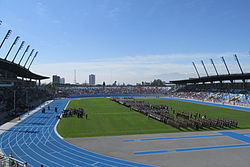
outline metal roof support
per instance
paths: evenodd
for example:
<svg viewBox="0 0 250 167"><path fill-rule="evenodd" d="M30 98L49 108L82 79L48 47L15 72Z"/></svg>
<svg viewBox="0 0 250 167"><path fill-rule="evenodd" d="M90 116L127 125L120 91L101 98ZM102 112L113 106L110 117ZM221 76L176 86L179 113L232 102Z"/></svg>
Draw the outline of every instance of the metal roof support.
<svg viewBox="0 0 250 167"><path fill-rule="evenodd" d="M203 66L207 76L209 77L207 70L203 61L202 59L201 62Z"/></svg>
<svg viewBox="0 0 250 167"><path fill-rule="evenodd" d="M199 72L198 71L194 62L192 62L193 65L198 76L200 78Z"/></svg>
<svg viewBox="0 0 250 167"><path fill-rule="evenodd" d="M20 65L21 62L26 53L27 52L28 52L30 45L28 45L23 54L18 64Z"/></svg>
<svg viewBox="0 0 250 167"><path fill-rule="evenodd" d="M32 49L32 50L24 65L24 67L25 67L29 59L33 53L34 51L34 49Z"/></svg>
<svg viewBox="0 0 250 167"><path fill-rule="evenodd" d="M219 75L215 65L212 59L210 59L211 62L214 68L217 75L218 76Z"/></svg>
<svg viewBox="0 0 250 167"><path fill-rule="evenodd" d="M242 74L244 74L244 73L241 66L237 56L236 53L234 56L237 62Z"/></svg>
<svg viewBox="0 0 250 167"><path fill-rule="evenodd" d="M15 39L8 52L6 55L5 60L6 60L13 47L18 41L20 37L18 35Z"/></svg>
<svg viewBox="0 0 250 167"><path fill-rule="evenodd" d="M221 57L222 61L224 64L228 73L229 76L230 74L230 73L226 63L224 57Z"/></svg>
<svg viewBox="0 0 250 167"><path fill-rule="evenodd" d="M7 38L8 40L8 38L10 35L12 31L13 30L8 30L8 31L3 40L0 46L0 50L1 48L4 43Z"/></svg>
<svg viewBox="0 0 250 167"><path fill-rule="evenodd" d="M25 42L26 41L22 41L22 42L15 55L12 61L13 63L14 61L17 56L19 52L22 48Z"/></svg>
<svg viewBox="0 0 250 167"><path fill-rule="evenodd" d="M28 68L29 70L30 68L30 67L36 57L38 53L38 51L37 51L34 56Z"/></svg>

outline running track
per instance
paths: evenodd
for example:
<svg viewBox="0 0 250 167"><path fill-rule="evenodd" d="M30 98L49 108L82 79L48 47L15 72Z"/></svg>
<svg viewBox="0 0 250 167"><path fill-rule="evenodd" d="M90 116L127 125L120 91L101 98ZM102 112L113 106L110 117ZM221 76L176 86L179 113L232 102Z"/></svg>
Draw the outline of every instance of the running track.
<svg viewBox="0 0 250 167"><path fill-rule="evenodd" d="M28 162L28 166L32 166L37 167L42 164L46 166L54 167L61 166L67 166L71 167L75 166L108 167L112 166L125 167L136 167L134 166L143 167L147 167L151 166L127 161L114 158L102 155L85 150L72 145L68 143L63 140L55 133L54 128L58 120L56 116L64 109L68 102L68 99L63 99L59 100L56 100L49 104L52 110L57 105L59 113L55 113L53 110L49 111L46 108L46 113L44 114L39 111L28 117L7 131L0 135L0 146L3 152L8 155L12 152L13 157L24 162ZM250 108L239 108L248 112ZM228 107L233 108L232 106L221 105L220 107ZM187 100L182 100L184 101L193 102L198 103L195 101ZM216 104L210 103L207 105L214 105ZM181 100L183 99L174 99L177 100Z"/></svg>
<svg viewBox="0 0 250 167"><path fill-rule="evenodd" d="M46 110L45 114L39 111L28 117L7 131L1 134L0 138L1 148L4 153L8 156L12 152L13 157L24 162L28 162L28 166L38 167L42 164L46 166L53 167L65 166L68 167L84 166L85 167L110 167L114 166L119 167L150 167L150 165L146 165L127 161L114 158L102 155L85 150L72 145L68 143L63 140L55 133L54 128L58 120L56 117L59 113L55 113L53 109L57 106L60 113L64 109L68 102L68 99L62 99L60 100L56 100L49 104L51 108L51 111Z"/></svg>

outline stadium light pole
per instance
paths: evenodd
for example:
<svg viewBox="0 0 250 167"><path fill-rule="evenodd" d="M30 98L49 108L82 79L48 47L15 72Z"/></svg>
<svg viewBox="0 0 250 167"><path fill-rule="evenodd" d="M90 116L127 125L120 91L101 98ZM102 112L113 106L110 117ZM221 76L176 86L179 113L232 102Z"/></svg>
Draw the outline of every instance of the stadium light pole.
<svg viewBox="0 0 250 167"><path fill-rule="evenodd" d="M224 64L229 75L230 75L230 73L226 63L224 57L221 57L222 61Z"/></svg>
<svg viewBox="0 0 250 167"><path fill-rule="evenodd" d="M28 52L30 45L28 45L25 50L18 64L20 65L21 62L26 53Z"/></svg>
<svg viewBox="0 0 250 167"><path fill-rule="evenodd" d="M198 71L194 62L192 62L193 65L198 76L200 78L199 72Z"/></svg>
<svg viewBox="0 0 250 167"><path fill-rule="evenodd" d="M212 59L212 57L210 60L214 68L217 75L218 76L219 75L215 65Z"/></svg>
<svg viewBox="0 0 250 167"><path fill-rule="evenodd" d="M34 51L34 49L32 49L32 50L24 65L24 67L25 67L27 63Z"/></svg>
<svg viewBox="0 0 250 167"><path fill-rule="evenodd" d="M38 53L38 51L37 51L34 56L28 68L29 71L30 67L32 64Z"/></svg>
<svg viewBox="0 0 250 167"><path fill-rule="evenodd" d="M201 62L203 66L206 73L207 77L209 77L207 70L203 61L202 59Z"/></svg>
<svg viewBox="0 0 250 167"><path fill-rule="evenodd" d="M6 39L8 39L12 31L13 30L8 30L8 31L5 36L3 40L0 45L0 50L3 45Z"/></svg>
<svg viewBox="0 0 250 167"><path fill-rule="evenodd" d="M20 37L18 36L17 36L10 48L7 54L6 55L5 60L6 60L13 47L18 41Z"/></svg>
<svg viewBox="0 0 250 167"><path fill-rule="evenodd" d="M236 54L234 55L236 62L237 60L237 63L240 69L242 74L244 74L244 73L241 66L237 56Z"/></svg>
<svg viewBox="0 0 250 167"><path fill-rule="evenodd" d="M26 41L22 41L22 42L15 55L12 61L13 63L15 59L22 48L25 42Z"/></svg>

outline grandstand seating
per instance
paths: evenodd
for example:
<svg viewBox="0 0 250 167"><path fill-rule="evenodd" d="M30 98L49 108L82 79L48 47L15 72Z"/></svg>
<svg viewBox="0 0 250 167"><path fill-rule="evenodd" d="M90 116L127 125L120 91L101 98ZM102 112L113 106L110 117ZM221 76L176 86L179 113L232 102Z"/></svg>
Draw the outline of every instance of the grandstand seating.
<svg viewBox="0 0 250 167"><path fill-rule="evenodd" d="M52 97L51 93L37 85L35 81L39 81L43 79L47 79L48 77L41 76L33 73L29 70L19 65L4 59L0 58L0 125L20 115L26 111L35 107Z"/></svg>
<svg viewBox="0 0 250 167"><path fill-rule="evenodd" d="M18 87L0 88L0 93L2 110L0 116L1 114L1 124L14 118L17 117L22 114L26 111L30 109L32 109L39 105L45 101L52 98L52 97L51 93L46 90L35 86L29 87L24 86L26 87L20 86L22 87ZM14 91L15 93L15 108L14 105Z"/></svg>
<svg viewBox="0 0 250 167"><path fill-rule="evenodd" d="M250 106L250 98L249 100L250 94L248 93L244 94L234 93L213 92L178 92L172 93L174 92L170 92L166 95L169 97L184 98L189 99L193 99L203 101L207 101L219 103L235 105L248 106Z"/></svg>
<svg viewBox="0 0 250 167"><path fill-rule="evenodd" d="M67 95L70 97L74 96L75 97L80 96L78 95L86 96L84 95L89 96L93 95L96 96L100 95L103 96L108 95L112 96L119 95L162 95L168 91L168 88L166 87L152 87L132 86L124 86L122 87L114 86L112 87L68 87L57 87L57 94L62 94Z"/></svg>

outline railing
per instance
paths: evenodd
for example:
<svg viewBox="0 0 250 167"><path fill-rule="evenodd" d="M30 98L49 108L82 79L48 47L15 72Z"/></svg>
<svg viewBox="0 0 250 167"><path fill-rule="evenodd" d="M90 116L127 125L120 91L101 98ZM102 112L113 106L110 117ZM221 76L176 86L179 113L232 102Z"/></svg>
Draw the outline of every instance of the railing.
<svg viewBox="0 0 250 167"><path fill-rule="evenodd" d="M0 154L0 167L27 167L27 163L25 162L20 161L10 156L8 157L4 155Z"/></svg>

